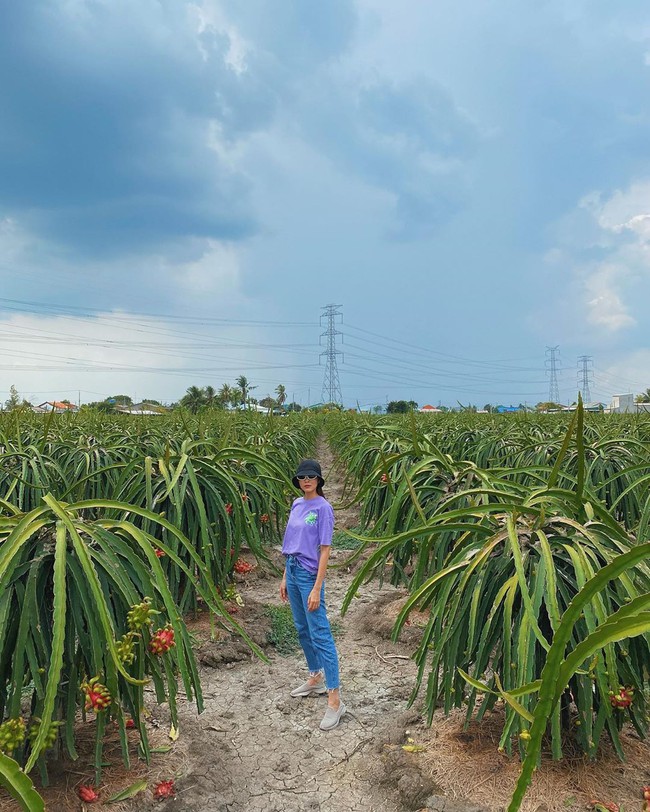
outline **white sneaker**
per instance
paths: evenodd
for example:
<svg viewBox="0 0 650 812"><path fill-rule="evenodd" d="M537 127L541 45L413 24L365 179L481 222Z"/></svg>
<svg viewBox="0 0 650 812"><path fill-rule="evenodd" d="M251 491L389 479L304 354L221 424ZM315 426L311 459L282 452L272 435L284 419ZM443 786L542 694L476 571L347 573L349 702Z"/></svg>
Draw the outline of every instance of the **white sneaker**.
<svg viewBox="0 0 650 812"><path fill-rule="evenodd" d="M320 729L325 730L329 730L335 728L339 723L341 718L346 712L346 706L341 702L337 710L328 706L325 714L320 724Z"/></svg>
<svg viewBox="0 0 650 812"><path fill-rule="evenodd" d="M327 689L322 674L318 682L314 684L310 684L306 682L298 687L291 691L290 695L293 697L305 697L314 694L321 695L327 693Z"/></svg>

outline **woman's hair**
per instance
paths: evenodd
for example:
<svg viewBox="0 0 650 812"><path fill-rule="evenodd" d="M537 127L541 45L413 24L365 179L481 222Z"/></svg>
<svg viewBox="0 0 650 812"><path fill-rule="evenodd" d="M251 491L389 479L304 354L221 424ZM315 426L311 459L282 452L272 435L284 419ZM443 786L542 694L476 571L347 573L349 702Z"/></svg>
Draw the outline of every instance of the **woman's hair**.
<svg viewBox="0 0 650 812"><path fill-rule="evenodd" d="M324 496L323 488L319 481L316 490L317 494L321 496L321 497L325 497Z"/></svg>

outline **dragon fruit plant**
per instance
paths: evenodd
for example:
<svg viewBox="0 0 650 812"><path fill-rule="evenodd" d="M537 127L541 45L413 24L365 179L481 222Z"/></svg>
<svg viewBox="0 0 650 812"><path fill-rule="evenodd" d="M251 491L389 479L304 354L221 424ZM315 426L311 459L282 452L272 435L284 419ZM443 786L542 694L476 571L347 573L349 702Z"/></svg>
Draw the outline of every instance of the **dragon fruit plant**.
<svg viewBox="0 0 650 812"><path fill-rule="evenodd" d="M0 591L8 611L0 612L0 702L5 718L0 720L0 750L7 755L16 753L26 773L32 770L41 754L46 754L59 740L74 758L75 708L81 708L96 729L96 784L100 785L103 731L112 720L124 731L127 718L143 720L143 686L153 680L157 701L168 701L174 726L178 726L176 702L177 680L201 711L203 706L197 669L187 630L170 590L151 535L124 519L96 517L102 510L113 517L135 509L131 506L107 501L66 504L47 495L42 506L26 514L6 510L0 500ZM149 522L162 522L167 536L195 562L191 570L176 556L175 564L213 612L226 613L193 545L175 528L159 516L149 515ZM32 686L32 717L27 726L20 714L25 705L24 686ZM150 756L146 728L142 723L138 726L144 756ZM23 645L10 652L5 648L19 638ZM126 760L126 733L120 736ZM161 657L172 659L164 666Z"/></svg>

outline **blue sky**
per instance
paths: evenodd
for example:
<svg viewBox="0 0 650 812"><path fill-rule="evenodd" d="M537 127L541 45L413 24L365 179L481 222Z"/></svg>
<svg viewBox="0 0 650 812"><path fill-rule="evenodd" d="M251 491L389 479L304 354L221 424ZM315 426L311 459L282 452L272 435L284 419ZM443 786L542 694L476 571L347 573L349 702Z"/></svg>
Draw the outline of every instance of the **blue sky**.
<svg viewBox="0 0 650 812"><path fill-rule="evenodd" d="M577 356L593 356L592 395L607 402L612 394L650 387L650 164L650 8L635 0L616 8L600 0L524 4L507 1L352 0L264 2L153 0L33 0L0 8L0 204L0 400L14 383L29 398L95 399L120 391L172 401L191 384L218 386L246 373L262 397L281 383L302 403L319 400L324 369L318 366L321 307L337 302L344 312L339 370L345 404L369 404L402 397L428 403L535 402L546 399L545 348L560 346L562 400L575 398Z"/></svg>

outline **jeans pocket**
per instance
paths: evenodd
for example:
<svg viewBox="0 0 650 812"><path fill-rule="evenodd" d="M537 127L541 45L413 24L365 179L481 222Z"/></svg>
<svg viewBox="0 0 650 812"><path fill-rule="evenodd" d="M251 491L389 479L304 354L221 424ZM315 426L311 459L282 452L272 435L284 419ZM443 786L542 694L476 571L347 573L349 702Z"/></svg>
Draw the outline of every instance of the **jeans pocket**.
<svg viewBox="0 0 650 812"><path fill-rule="evenodd" d="M315 582L318 573L314 573L308 570L296 559L296 567L301 577L307 577Z"/></svg>

